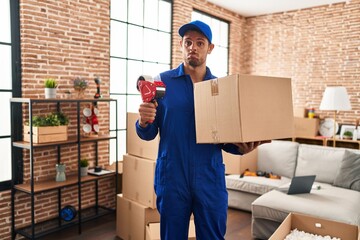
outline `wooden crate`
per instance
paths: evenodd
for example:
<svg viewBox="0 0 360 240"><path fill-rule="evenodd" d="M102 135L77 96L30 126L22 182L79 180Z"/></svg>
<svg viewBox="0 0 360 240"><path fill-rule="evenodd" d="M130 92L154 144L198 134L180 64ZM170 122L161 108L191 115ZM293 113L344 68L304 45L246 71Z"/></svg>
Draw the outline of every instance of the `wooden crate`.
<svg viewBox="0 0 360 240"><path fill-rule="evenodd" d="M33 127L33 142L36 143L44 143L61 141L65 141L68 139L67 126L47 126L45 127ZM24 126L24 141L30 142L30 127L28 126Z"/></svg>

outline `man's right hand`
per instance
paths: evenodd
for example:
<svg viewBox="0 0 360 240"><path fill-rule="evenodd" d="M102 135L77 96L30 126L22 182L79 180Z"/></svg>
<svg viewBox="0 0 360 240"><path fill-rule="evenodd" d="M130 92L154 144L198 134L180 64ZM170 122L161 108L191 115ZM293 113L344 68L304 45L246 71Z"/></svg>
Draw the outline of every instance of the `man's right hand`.
<svg viewBox="0 0 360 240"><path fill-rule="evenodd" d="M149 102L151 103L144 103L140 104L139 111L139 125L144 128L150 123L154 121L155 120L156 112L156 103L155 103Z"/></svg>

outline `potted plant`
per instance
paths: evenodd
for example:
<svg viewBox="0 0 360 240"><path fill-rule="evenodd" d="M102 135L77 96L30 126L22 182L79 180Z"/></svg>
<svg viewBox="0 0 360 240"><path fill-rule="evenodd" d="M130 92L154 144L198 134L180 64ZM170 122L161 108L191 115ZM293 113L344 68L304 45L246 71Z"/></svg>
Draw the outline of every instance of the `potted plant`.
<svg viewBox="0 0 360 240"><path fill-rule="evenodd" d="M68 137L67 132L67 126L69 122L68 117L64 113L60 112L56 112L43 116L32 116L32 125L33 143L41 143L59 141L66 141ZM29 122L25 122L24 129L24 141L30 141L30 126Z"/></svg>
<svg viewBox="0 0 360 240"><path fill-rule="evenodd" d="M89 175L88 174L88 169L89 163L87 159L85 158L80 160L80 165L81 177Z"/></svg>
<svg viewBox="0 0 360 240"><path fill-rule="evenodd" d="M343 135L343 139L352 139L353 135L354 134L350 131L345 131Z"/></svg>
<svg viewBox="0 0 360 240"><path fill-rule="evenodd" d="M52 98L56 98L56 91L58 84L56 80L52 78L47 78L44 83L45 91L45 98L48 99Z"/></svg>
<svg viewBox="0 0 360 240"><path fill-rule="evenodd" d="M80 98L82 98L84 94L85 90L88 86L88 81L85 80L79 77L76 77L73 82L74 88L77 93L77 97Z"/></svg>

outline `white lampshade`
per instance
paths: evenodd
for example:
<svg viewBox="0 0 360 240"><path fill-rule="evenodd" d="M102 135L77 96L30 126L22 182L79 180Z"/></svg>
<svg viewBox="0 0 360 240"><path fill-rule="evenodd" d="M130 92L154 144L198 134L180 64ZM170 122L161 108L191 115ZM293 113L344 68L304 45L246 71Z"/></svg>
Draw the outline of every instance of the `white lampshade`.
<svg viewBox="0 0 360 240"><path fill-rule="evenodd" d="M339 86L336 86L332 87L326 87L321 103L319 109L322 110L333 110L337 111L342 110L351 110L351 106L347 92L346 88L344 87Z"/></svg>

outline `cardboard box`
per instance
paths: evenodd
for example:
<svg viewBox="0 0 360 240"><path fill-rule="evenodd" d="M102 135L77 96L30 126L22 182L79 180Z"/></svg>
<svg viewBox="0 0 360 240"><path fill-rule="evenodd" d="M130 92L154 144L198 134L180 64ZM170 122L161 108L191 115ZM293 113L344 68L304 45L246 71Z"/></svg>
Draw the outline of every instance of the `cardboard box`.
<svg viewBox="0 0 360 240"><path fill-rule="evenodd" d="M330 235L328 236L340 238L343 240L360 240L360 230L359 226L351 225L344 223L321 219L318 218L296 213L290 213L275 232L272 235L268 240L275 240L284 239L293 229L297 228L298 230L306 232L323 236Z"/></svg>
<svg viewBox="0 0 360 240"><path fill-rule="evenodd" d="M160 223L150 223L146 228L146 240L160 240ZM190 220L189 228L188 237L189 240L196 240L195 227L194 221L192 220Z"/></svg>
<svg viewBox="0 0 360 240"><path fill-rule="evenodd" d="M116 232L117 236L124 240L141 240L145 239L146 233L146 226L150 223L156 222L160 222L160 216L157 209L152 209L138 203L130 200L119 194L117 197L117 209Z"/></svg>
<svg viewBox="0 0 360 240"><path fill-rule="evenodd" d="M320 120L317 118L306 118L294 117L294 136L297 137L313 137L318 135L319 129Z"/></svg>
<svg viewBox="0 0 360 240"><path fill-rule="evenodd" d="M294 126L291 82L291 78L265 77L261 76L241 75L238 74L225 77L197 83L194 84L195 109L196 127L197 143L220 143L243 142L278 139L293 137L293 130Z"/></svg>
<svg viewBox="0 0 360 240"><path fill-rule="evenodd" d="M150 141L146 141L139 138L136 132L135 125L135 124L138 119L138 113L129 113L131 112L127 113L127 135L126 139L127 143L126 145L127 149L126 150L128 154L136 156L153 160L157 159L159 140L159 134L154 140Z"/></svg>
<svg viewBox="0 0 360 240"><path fill-rule="evenodd" d="M247 168L251 171L256 171L257 169L257 149L256 149L252 151L251 152L244 155L236 155L228 153L224 151L222 151L224 164L225 164L225 173L228 174L242 174Z"/></svg>
<svg viewBox="0 0 360 240"><path fill-rule="evenodd" d="M123 161L119 161L117 162L118 168L117 185L117 192L115 193L119 194L122 193L122 181L123 165ZM113 163L105 169L110 170L116 172L116 164L115 162Z"/></svg>
<svg viewBox="0 0 360 240"><path fill-rule="evenodd" d="M294 117L307 118L308 116L308 112L306 108L300 107L295 107L293 108L294 116Z"/></svg>
<svg viewBox="0 0 360 240"><path fill-rule="evenodd" d="M140 203L148 207L152 208L156 208L156 195L154 191L155 161L134 156L130 155L124 155L123 164L123 186L122 190L123 192L123 196L127 198Z"/></svg>
<svg viewBox="0 0 360 240"><path fill-rule="evenodd" d="M43 127L32 127L33 141L35 143L45 143L61 141L67 141L68 139L68 134L67 132L68 126L45 126ZM25 125L24 126L24 141L29 142L30 142L30 127Z"/></svg>

